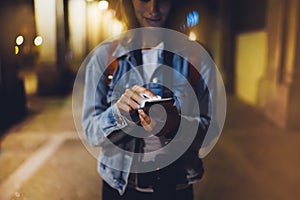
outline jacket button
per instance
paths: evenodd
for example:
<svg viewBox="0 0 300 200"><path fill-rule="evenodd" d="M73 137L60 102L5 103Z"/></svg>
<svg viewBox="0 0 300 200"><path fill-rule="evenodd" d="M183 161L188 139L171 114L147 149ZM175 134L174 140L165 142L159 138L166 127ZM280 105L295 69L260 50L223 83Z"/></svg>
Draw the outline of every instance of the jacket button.
<svg viewBox="0 0 300 200"><path fill-rule="evenodd" d="M158 78L156 77L155 76L152 80L153 83L158 83Z"/></svg>

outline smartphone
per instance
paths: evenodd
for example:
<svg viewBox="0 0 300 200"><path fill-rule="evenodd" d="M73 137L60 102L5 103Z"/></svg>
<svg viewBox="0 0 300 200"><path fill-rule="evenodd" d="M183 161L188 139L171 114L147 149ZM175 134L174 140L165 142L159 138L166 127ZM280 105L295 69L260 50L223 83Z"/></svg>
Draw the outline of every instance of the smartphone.
<svg viewBox="0 0 300 200"><path fill-rule="evenodd" d="M174 104L175 101L174 98L171 97L169 98L156 99L150 100L152 99L148 100L145 100L144 104L142 105L141 105L140 109L142 109L147 113L145 114L149 114L149 109L150 111L151 106L159 104L159 105L163 106L166 111L168 112L168 110L172 108Z"/></svg>
<svg viewBox="0 0 300 200"><path fill-rule="evenodd" d="M171 98L153 99L147 99L142 103L138 109L130 111L131 120L137 124L141 123L140 122L138 111L140 109L145 110L143 111L147 114L149 114L149 111L153 105L159 105L163 106L166 112L169 113L173 112L174 108L174 102L175 102L174 98L170 97ZM159 116L159 113L158 114Z"/></svg>

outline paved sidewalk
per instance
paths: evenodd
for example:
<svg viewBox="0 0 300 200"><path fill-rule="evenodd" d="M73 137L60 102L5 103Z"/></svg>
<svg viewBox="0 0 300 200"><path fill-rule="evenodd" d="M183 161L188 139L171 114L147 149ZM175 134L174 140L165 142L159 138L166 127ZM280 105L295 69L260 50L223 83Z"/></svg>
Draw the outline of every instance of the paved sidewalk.
<svg viewBox="0 0 300 200"><path fill-rule="evenodd" d="M0 200L24 199L33 200L49 199L54 200L77 200L101 199L101 180L96 171L96 160L89 154L80 141L76 132L72 116L71 103L71 96L63 98L31 98L29 102L31 113L24 121L12 127L0 141L1 150L0 157ZM252 108L235 99L230 97L229 101L227 118L223 132L220 139L211 153L204 159L204 163L206 172L203 180L195 185L195 200L241 200L263 200L268 199L275 200L284 199L295 200L300 198L300 175L299 171L300 161L298 154L300 147L300 131L288 132L274 127Z"/></svg>
<svg viewBox="0 0 300 200"><path fill-rule="evenodd" d="M34 199L38 200L45 199L57 200L66 199L101 199L101 180L96 171L96 160L89 154L80 141L74 125L72 114L72 101L71 96L63 98L56 97L46 98L30 97L29 102L30 113L27 118L7 131L1 140L0 169L0 200L17 199Z"/></svg>
<svg viewBox="0 0 300 200"><path fill-rule="evenodd" d="M299 153L300 149L300 130L291 132L277 128L251 107L244 104L235 98L229 97L228 101L228 111L224 129L220 139L214 149L204 160L206 171L205 176L201 183L196 185L196 192L200 199L211 200L242 200L280 200L284 199L295 200L300 199L300 175L299 171L300 165Z"/></svg>

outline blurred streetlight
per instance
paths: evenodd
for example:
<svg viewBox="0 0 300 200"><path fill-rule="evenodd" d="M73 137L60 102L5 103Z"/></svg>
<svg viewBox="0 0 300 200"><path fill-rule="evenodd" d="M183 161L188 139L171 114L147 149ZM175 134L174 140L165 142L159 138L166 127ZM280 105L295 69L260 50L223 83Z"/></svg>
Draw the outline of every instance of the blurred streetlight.
<svg viewBox="0 0 300 200"><path fill-rule="evenodd" d="M21 35L19 35L16 39L16 44L19 45L23 44L24 40L24 37Z"/></svg>
<svg viewBox="0 0 300 200"><path fill-rule="evenodd" d="M189 40L193 41L197 40L197 36L196 35L192 30L189 35Z"/></svg>
<svg viewBox="0 0 300 200"><path fill-rule="evenodd" d="M20 50L18 46L15 46L15 55L18 55Z"/></svg>
<svg viewBox="0 0 300 200"><path fill-rule="evenodd" d="M107 10L109 5L108 1L104 0L100 0L98 4L98 8L101 10Z"/></svg>
<svg viewBox="0 0 300 200"><path fill-rule="evenodd" d="M37 36L36 38L35 36L34 43L35 46L40 46L42 44L42 40L43 41L41 36Z"/></svg>

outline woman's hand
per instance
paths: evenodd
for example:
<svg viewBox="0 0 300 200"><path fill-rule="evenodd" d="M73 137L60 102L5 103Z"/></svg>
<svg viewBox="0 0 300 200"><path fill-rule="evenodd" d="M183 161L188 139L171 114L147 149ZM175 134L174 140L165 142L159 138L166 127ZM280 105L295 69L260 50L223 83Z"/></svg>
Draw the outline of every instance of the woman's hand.
<svg viewBox="0 0 300 200"><path fill-rule="evenodd" d="M164 136L169 133L172 133L178 129L180 122L180 117L177 109L175 105L174 105L170 108L168 108L168 113L167 111L166 116L163 117L163 111L159 110L161 109L156 110L156 108L152 108L152 115L150 112L150 116L146 114L146 112L145 111L141 109L138 111L140 119L141 124L144 128L146 131L150 132L154 135L159 136L157 137ZM160 117L164 120L161 120L155 121L156 117Z"/></svg>
<svg viewBox="0 0 300 200"><path fill-rule="evenodd" d="M155 119L150 117L145 111L139 108L143 101L149 98L158 98L158 96L153 93L148 89L141 86L135 85L134 87L127 89L121 97L116 104L121 114L131 120L130 112L138 109L138 114L141 126L147 131L154 135L161 136L167 134L167 133L176 129L179 122L179 115L177 109L175 105L169 111L164 122L160 122L155 120ZM158 116L162 114L159 110L155 112L156 109L153 109L154 113L154 116ZM146 98L142 95L147 96Z"/></svg>
<svg viewBox="0 0 300 200"><path fill-rule="evenodd" d="M127 118L131 120L130 113L129 115L130 111L132 111L138 109L141 104L145 99L142 94L149 97L150 98L157 98L157 95L156 95L146 88L138 85L136 85L131 88L126 89L124 93L123 93L121 97L116 103L117 107L122 115L127 117Z"/></svg>
<svg viewBox="0 0 300 200"><path fill-rule="evenodd" d="M155 130L157 123L157 122L148 115L141 109L139 110L138 110L140 121L141 124L145 130L149 132L153 132ZM156 134L155 132L154 134Z"/></svg>

